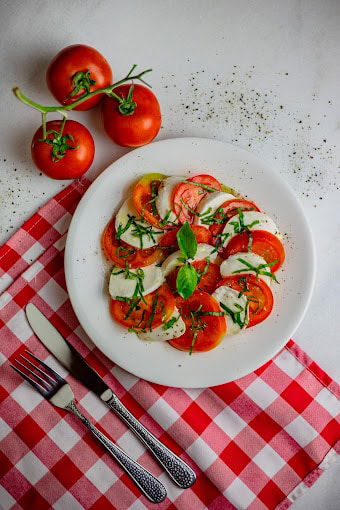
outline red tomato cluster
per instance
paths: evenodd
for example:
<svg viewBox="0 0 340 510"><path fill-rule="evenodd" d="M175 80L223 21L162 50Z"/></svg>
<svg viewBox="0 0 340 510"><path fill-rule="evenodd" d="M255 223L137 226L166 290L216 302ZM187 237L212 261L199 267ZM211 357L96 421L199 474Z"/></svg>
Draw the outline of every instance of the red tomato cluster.
<svg viewBox="0 0 340 510"><path fill-rule="evenodd" d="M102 103L102 118L104 129L113 142L126 147L139 147L152 141L158 133L161 125L161 116L160 107L156 97L148 88L138 84L124 84L115 88L112 95L101 94L91 95L95 91L108 87L112 84L112 72L109 63L97 50L88 46L77 44L65 48L58 53L51 62L47 70L46 77L48 87L55 98L65 107L72 104L82 98L84 94L90 94L89 99L74 107L74 110L88 110L94 108L104 99ZM54 120L46 124L47 133L43 131L43 125L38 129L33 138L31 151L33 160L37 167L48 176L57 179L71 179L82 176L89 168L94 158L95 148L93 139L90 133L84 126L77 122L68 120L62 125L61 121ZM122 102L125 107L125 111L121 106Z"/></svg>

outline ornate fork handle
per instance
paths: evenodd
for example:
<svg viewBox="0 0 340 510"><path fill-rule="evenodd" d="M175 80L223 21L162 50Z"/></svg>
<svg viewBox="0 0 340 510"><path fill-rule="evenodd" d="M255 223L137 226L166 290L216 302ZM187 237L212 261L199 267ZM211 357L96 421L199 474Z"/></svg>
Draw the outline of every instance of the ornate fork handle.
<svg viewBox="0 0 340 510"><path fill-rule="evenodd" d="M155 503L160 503L166 498L167 494L166 490L162 483L158 480L148 471L131 458L103 434L93 425L88 420L78 409L74 401L71 401L66 408L79 418L82 422L106 448L109 452L127 473L149 500Z"/></svg>
<svg viewBox="0 0 340 510"><path fill-rule="evenodd" d="M188 488L192 486L196 479L195 472L182 460L170 450L162 443L134 417L122 403L114 393L111 398L105 402L130 428L140 439L151 452L179 487L184 488Z"/></svg>

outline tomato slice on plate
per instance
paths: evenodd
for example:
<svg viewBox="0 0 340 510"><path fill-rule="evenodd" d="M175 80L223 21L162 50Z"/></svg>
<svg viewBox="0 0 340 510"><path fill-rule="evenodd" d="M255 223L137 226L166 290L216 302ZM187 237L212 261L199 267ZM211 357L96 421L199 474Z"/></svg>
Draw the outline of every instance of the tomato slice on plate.
<svg viewBox="0 0 340 510"><path fill-rule="evenodd" d="M159 241L159 245L162 249L165 255L171 254L173 252L179 249L177 239L177 233L180 228L175 228L167 232L161 237ZM206 227L193 225L191 228L196 236L197 243L213 244L213 240L212 236L210 232Z"/></svg>
<svg viewBox="0 0 340 510"><path fill-rule="evenodd" d="M110 311L113 318L126 328L142 329L155 328L159 326L170 318L173 313L175 305L175 297L166 284L164 284L155 291L143 297L145 302L140 298L134 301L125 302L117 300L110 300Z"/></svg>
<svg viewBox="0 0 340 510"><path fill-rule="evenodd" d="M268 286L263 280L257 279L254 275L246 274L239 274L234 276L230 276L223 279L218 283L217 287L224 286L230 287L240 292L244 293L244 295L248 297L249 303L249 323L247 327L253 326L261 322L267 318L271 312L273 307L273 295L270 288Z"/></svg>
<svg viewBox="0 0 340 510"><path fill-rule="evenodd" d="M184 334L179 337L168 341L172 346L180 350L192 352L202 352L211 350L220 343L226 331L226 319L222 316L204 315L204 312L221 312L221 308L216 300L206 292L197 291L186 300L179 297L176 300L176 305L180 312L182 318L186 325L186 330ZM203 312L202 316L199 312Z"/></svg>
<svg viewBox="0 0 340 510"><path fill-rule="evenodd" d="M195 210L200 201L211 191L220 191L222 186L215 178L209 175L202 174L188 179L184 182L180 183L175 187L172 198L173 206L173 210L181 224L185 223L185 221L192 223L195 215L190 210Z"/></svg>
<svg viewBox="0 0 340 510"><path fill-rule="evenodd" d="M118 241L115 236L116 232L115 227L115 217L107 225L102 236L102 246L106 257L119 267L124 267L133 268L144 267L156 262L162 258L163 256L162 250L157 246L141 250L134 247L122 241Z"/></svg>
<svg viewBox="0 0 340 510"><path fill-rule="evenodd" d="M274 235L266 231L256 230L252 232L252 238L251 251L264 258L267 263L271 263L277 261L274 265L270 267L270 271L274 273L281 267L285 259L285 251L283 246L279 239ZM249 236L249 232L244 232L239 234L238 234L232 238L224 249L222 255L225 259L231 255L241 252L248 252Z"/></svg>
<svg viewBox="0 0 340 510"><path fill-rule="evenodd" d="M208 227L213 236L221 234L227 222L230 218L238 213L238 209L239 207L242 211L253 210L260 212L260 209L252 202L242 199L234 199L225 202L218 208L219 210L214 216L219 223L213 224ZM219 222L223 221L223 223Z"/></svg>
<svg viewBox="0 0 340 510"><path fill-rule="evenodd" d="M151 224L159 228L163 228L160 224L161 219L158 214L156 206L156 201L158 189L162 180L164 179L165 175L157 173L152 173L144 176L138 181L133 191L133 200L135 208L142 218L143 217Z"/></svg>
<svg viewBox="0 0 340 510"><path fill-rule="evenodd" d="M213 263L208 264L206 260L200 260L198 261L194 261L192 265L201 276L198 284L197 285L196 289L204 292L211 293L216 289L217 283L221 280L220 269L219 265ZM179 268L176 268L168 275L166 279L169 286L173 291L176 291L176 281Z"/></svg>

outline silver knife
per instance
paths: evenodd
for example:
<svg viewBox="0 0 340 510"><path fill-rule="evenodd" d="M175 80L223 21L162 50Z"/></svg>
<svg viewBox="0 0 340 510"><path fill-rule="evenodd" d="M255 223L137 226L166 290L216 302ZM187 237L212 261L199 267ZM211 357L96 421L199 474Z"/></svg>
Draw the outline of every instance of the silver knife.
<svg viewBox="0 0 340 510"><path fill-rule="evenodd" d="M28 321L32 329L36 335L49 351L68 369L70 373L92 391L98 395L100 399L108 405L128 426L150 451L177 485L182 488L188 488L192 486L196 479L195 473L189 466L162 443L149 431L132 415L115 394L100 377L95 370L91 368L76 350L59 332L44 315L33 303L28 303L25 309Z"/></svg>

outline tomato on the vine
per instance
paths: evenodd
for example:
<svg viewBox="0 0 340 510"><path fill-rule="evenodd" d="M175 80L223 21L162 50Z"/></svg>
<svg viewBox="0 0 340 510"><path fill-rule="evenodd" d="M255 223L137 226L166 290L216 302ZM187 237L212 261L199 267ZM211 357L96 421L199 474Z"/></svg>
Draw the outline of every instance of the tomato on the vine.
<svg viewBox="0 0 340 510"><path fill-rule="evenodd" d="M112 72L110 66L104 57L95 49L86 45L76 44L67 47L60 51L52 60L47 70L46 77L48 87L55 98L63 105L67 105L73 103L86 93L109 86L112 82ZM99 94L90 98L74 108L76 110L88 110L96 106L103 99L103 94Z"/></svg>
<svg viewBox="0 0 340 510"><path fill-rule="evenodd" d="M93 139L87 128L78 122L71 120L66 120L61 136L60 132L63 121L59 120L46 122L47 137L44 141L42 125L34 134L31 146L31 152L33 160L38 169L50 177L57 179L72 179L77 178L84 174L89 168L92 163L95 151L95 147Z"/></svg>
<svg viewBox="0 0 340 510"><path fill-rule="evenodd" d="M112 140L119 145L129 147L138 147L146 144L152 141L158 133L161 125L161 113L159 104L157 99L151 90L143 86L137 84L133 85L124 84L115 88L114 93L115 97L105 97L102 106L102 116L105 131Z"/></svg>

